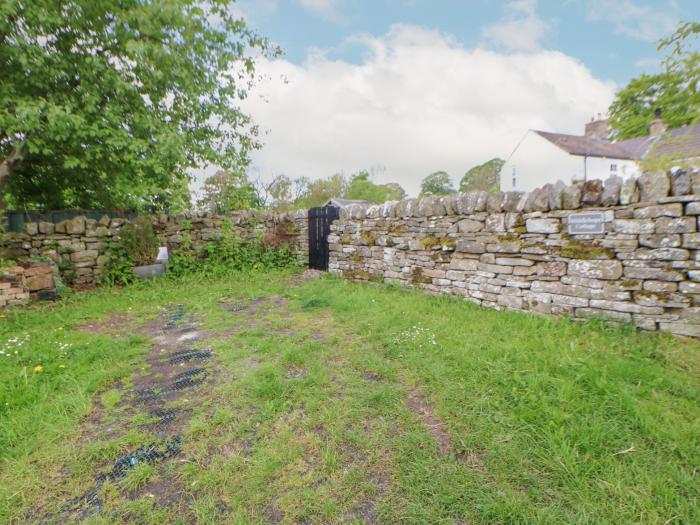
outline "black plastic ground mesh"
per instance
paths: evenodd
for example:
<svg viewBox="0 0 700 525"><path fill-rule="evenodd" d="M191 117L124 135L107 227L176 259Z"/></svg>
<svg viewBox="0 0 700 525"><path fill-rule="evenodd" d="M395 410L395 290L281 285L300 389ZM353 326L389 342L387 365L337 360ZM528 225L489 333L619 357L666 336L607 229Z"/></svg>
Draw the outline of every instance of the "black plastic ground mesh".
<svg viewBox="0 0 700 525"><path fill-rule="evenodd" d="M159 460L172 457L180 453L181 447L181 438L178 436L174 436L161 443L155 443L141 447L134 451L123 455L116 460L110 472L97 477L97 482L102 482L106 480L114 481L123 478L127 473L131 469L139 464L148 463L152 464Z"/></svg>
<svg viewBox="0 0 700 525"><path fill-rule="evenodd" d="M103 504L99 496L100 490L105 482L113 482L119 485L130 470L141 464L152 464L178 455L181 451L181 439L179 435L174 435L140 447L117 458L108 472L104 472L95 477L95 484L89 491L69 501L60 512L64 518L68 514L80 521L101 512ZM205 368L196 367L177 374L169 384L151 383L134 392L134 402L141 404L147 404L159 401L162 396L201 384L206 380L208 373ZM149 426L157 434L167 432L166 428L178 417L179 410L174 408L165 408L159 407L148 411L153 421ZM191 348L172 353L167 359L171 365L204 362L212 357L212 350L196 350ZM168 307L165 312L165 329L179 328L182 332L189 332L196 329L195 325L189 326L183 323L186 313L185 305L179 304Z"/></svg>
<svg viewBox="0 0 700 525"><path fill-rule="evenodd" d="M208 374L205 368L196 368L177 374L171 388L173 390L179 390L201 384L206 378Z"/></svg>
<svg viewBox="0 0 700 525"><path fill-rule="evenodd" d="M165 313L166 321L165 326L168 330L173 328L184 319L186 311L185 306L181 304L176 304L178 305L171 306L167 308Z"/></svg>
<svg viewBox="0 0 700 525"><path fill-rule="evenodd" d="M82 495L69 501L64 511L77 512L79 521L98 513L103 506L98 494L103 484L107 481L118 482L126 476L128 471L140 464L152 464L178 455L181 450L181 437L176 435L162 441L149 444L121 456L115 461L110 471L96 476L93 488Z"/></svg>
<svg viewBox="0 0 700 525"><path fill-rule="evenodd" d="M185 351L174 352L170 357L170 363L175 364L193 361L194 362L201 362L211 358L212 352L208 350L183 350Z"/></svg>
<svg viewBox="0 0 700 525"><path fill-rule="evenodd" d="M193 368L176 375L170 385L157 386L149 386L136 391L135 393L134 402L138 404L147 404L156 401L162 397L175 392L188 388L196 386L204 382L208 374L206 368Z"/></svg>
<svg viewBox="0 0 700 525"><path fill-rule="evenodd" d="M153 410L148 414L156 421L152 424L153 430L160 431L166 427L176 419L178 415L178 409L169 408L169 409L158 408Z"/></svg>

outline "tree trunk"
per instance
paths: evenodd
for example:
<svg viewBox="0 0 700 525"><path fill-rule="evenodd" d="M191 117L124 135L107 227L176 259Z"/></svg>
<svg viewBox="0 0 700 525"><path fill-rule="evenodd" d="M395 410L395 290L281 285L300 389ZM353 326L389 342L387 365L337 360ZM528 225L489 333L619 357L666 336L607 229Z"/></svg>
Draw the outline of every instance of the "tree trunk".
<svg viewBox="0 0 700 525"><path fill-rule="evenodd" d="M4 210L5 206L4 193L4 189L12 173L13 169L13 165L8 160L4 160L0 165L0 210Z"/></svg>
<svg viewBox="0 0 700 525"><path fill-rule="evenodd" d="M16 145L8 157L0 162L0 210L3 210L5 206L4 195L5 188L9 180L13 173L16 166L22 159L23 155L24 145L21 143Z"/></svg>

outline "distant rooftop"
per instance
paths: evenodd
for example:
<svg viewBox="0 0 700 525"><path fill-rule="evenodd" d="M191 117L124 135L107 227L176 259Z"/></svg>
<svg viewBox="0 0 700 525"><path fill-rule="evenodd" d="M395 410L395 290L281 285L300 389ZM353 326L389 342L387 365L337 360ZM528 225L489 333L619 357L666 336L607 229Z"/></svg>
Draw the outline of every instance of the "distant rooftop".
<svg viewBox="0 0 700 525"><path fill-rule="evenodd" d="M324 205L329 206L334 206L342 208L345 208L351 205L359 204L362 205L367 205L372 204L368 201L362 200L355 200L349 199L339 198L333 197Z"/></svg>
<svg viewBox="0 0 700 525"><path fill-rule="evenodd" d="M617 142L613 142L603 139L590 136L582 136L548 132L537 130L533 131L570 154L579 156L600 157L631 160L638 160L647 156L652 150L656 153L662 155L679 155L685 158L691 158L700 157L700 124L693 124L670 130L659 136L649 135Z"/></svg>

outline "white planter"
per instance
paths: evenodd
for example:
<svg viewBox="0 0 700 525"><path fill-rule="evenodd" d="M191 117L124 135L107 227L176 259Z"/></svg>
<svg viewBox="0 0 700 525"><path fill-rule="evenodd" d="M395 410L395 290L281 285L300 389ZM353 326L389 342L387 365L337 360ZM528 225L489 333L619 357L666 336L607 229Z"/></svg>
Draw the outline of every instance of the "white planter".
<svg viewBox="0 0 700 525"><path fill-rule="evenodd" d="M154 265L137 266L133 268L134 273L138 278L142 280L154 278L162 276L165 272L165 264L152 264Z"/></svg>

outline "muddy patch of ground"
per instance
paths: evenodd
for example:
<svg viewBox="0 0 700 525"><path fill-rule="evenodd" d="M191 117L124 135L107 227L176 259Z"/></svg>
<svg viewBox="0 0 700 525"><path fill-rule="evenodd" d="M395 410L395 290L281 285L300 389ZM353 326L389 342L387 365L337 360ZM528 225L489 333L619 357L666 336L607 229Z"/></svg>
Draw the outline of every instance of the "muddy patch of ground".
<svg viewBox="0 0 700 525"><path fill-rule="evenodd" d="M77 522L103 513L102 488L108 482L114 485L123 498L136 499L144 496L155 499L154 504L161 507L168 507L179 502L179 485L163 478L160 466L181 455L183 431L192 413L190 409L182 408L182 402L193 402L211 393L214 383L210 362L214 357L213 350L200 346L207 336L180 304L166 309L160 319L147 322L136 332L149 335L154 342L144 360L146 364L135 371L129 389L119 384L116 390L122 399L109 409L100 403L86 421L79 448L97 440L115 437L134 429L134 425L144 433L142 444L124 452L116 459L96 469L93 485L84 492L61 504L58 511L43 510L44 523L65 522ZM139 489L130 490L122 484L132 469L144 463L157 467L151 479L146 481ZM128 329L127 316L116 314L100 324L92 323L81 328L88 331L134 332ZM130 423L138 416L140 423Z"/></svg>
<svg viewBox="0 0 700 525"><path fill-rule="evenodd" d="M441 453L446 454L453 454L455 458L481 472L485 472L484 463L484 454L479 451L472 450L462 446L453 447L452 440L445 428L445 422L436 416L434 409L417 388L411 390L407 399L407 405L412 411L418 415L421 421L426 427L435 440Z"/></svg>
<svg viewBox="0 0 700 525"><path fill-rule="evenodd" d="M434 409L420 392L419 390L415 388L411 390L407 399L407 405L421 420L435 440L441 453L446 454L452 452L452 443L450 437L444 428L445 423L435 415Z"/></svg>
<svg viewBox="0 0 700 525"><path fill-rule="evenodd" d="M305 369L300 367L294 366L290 366L285 374L285 379L299 379L305 377L307 373Z"/></svg>
<svg viewBox="0 0 700 525"><path fill-rule="evenodd" d="M97 321L90 321L79 325L74 328L76 331L95 334L118 334L123 333L125 327L129 324L130 318L126 313L112 313L105 319Z"/></svg>
<svg viewBox="0 0 700 525"><path fill-rule="evenodd" d="M223 309L239 318L243 324L234 330L226 332L222 335L233 335L242 330L262 327L271 333L282 336L293 336L298 334L297 329L284 324L293 321L292 317L283 314L288 308L288 299L282 296L271 296L252 299L245 299L229 298L220 302ZM274 312L275 316L275 322L271 322L268 315Z"/></svg>
<svg viewBox="0 0 700 525"><path fill-rule="evenodd" d="M383 381L383 377L373 372L367 371L366 371L362 373L362 377L365 381L374 382L379 382Z"/></svg>
<svg viewBox="0 0 700 525"><path fill-rule="evenodd" d="M278 308L286 308L288 304L287 298L277 295L262 297L250 299L251 298L231 298L223 299L220 303L223 308L231 313L238 314L243 313L249 316L253 316L260 313Z"/></svg>

